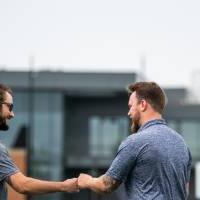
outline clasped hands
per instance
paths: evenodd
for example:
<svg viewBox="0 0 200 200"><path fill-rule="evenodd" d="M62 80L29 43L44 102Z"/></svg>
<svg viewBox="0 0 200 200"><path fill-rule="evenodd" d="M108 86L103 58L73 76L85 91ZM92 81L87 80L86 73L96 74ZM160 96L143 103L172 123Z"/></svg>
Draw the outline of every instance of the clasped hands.
<svg viewBox="0 0 200 200"><path fill-rule="evenodd" d="M89 187L89 183L92 178L92 176L89 176L91 175L81 173L78 178L74 178L65 180L64 183L64 191L66 191L66 187L67 189L68 187L67 192L73 193L74 192L79 192L81 188L82 189L85 189Z"/></svg>

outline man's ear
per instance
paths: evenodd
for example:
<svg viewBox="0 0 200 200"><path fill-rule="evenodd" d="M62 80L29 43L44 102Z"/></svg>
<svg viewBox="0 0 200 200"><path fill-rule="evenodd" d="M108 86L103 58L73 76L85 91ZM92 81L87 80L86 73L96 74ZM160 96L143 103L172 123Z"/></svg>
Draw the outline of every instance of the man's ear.
<svg viewBox="0 0 200 200"><path fill-rule="evenodd" d="M147 111L146 110L148 106L148 104L146 100L144 99L142 99L140 103L140 108L141 112Z"/></svg>

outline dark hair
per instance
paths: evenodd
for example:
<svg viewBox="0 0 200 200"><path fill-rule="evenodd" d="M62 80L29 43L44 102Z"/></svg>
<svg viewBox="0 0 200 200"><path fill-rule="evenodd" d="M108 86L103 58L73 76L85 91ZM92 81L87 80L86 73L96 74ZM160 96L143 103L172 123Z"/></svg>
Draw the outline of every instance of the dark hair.
<svg viewBox="0 0 200 200"><path fill-rule="evenodd" d="M138 99L139 100L145 99L152 107L153 109L161 114L162 114L165 107L166 101L166 96L164 92L159 86L159 85L154 82L135 82L137 83L133 83L128 86L128 92L130 95L134 92L136 92L136 96Z"/></svg>
<svg viewBox="0 0 200 200"><path fill-rule="evenodd" d="M10 87L9 89L9 87L5 85L0 83L0 103L4 102L5 94L7 92L11 94L12 96L12 91Z"/></svg>

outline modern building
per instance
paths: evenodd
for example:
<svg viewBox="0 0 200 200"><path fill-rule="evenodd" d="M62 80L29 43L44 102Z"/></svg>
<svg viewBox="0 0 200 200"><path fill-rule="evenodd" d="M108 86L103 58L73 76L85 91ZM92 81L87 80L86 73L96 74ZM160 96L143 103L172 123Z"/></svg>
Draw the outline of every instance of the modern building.
<svg viewBox="0 0 200 200"><path fill-rule="evenodd" d="M80 172L85 172L97 176L105 172L112 160L121 141L130 133L129 128L129 120L127 116L128 108L127 104L128 98L126 91L126 86L130 83L136 81L136 73L71 73L42 71L38 72L28 72L0 71L0 82L7 84L13 88L14 92L14 101L16 117L12 120L8 134L1 134L0 139L12 149L21 148L28 152L28 174L34 177L49 180L59 180L78 176ZM200 121L200 105L192 105L187 103L187 90L183 88L171 89L164 88L169 100L168 106L165 113L165 117L170 126L182 133L191 150L194 160L194 164L200 160L199 133L198 133ZM29 198L32 200L69 200L73 199L80 200L123 200L123 187L121 187L115 192L107 196L100 196L89 191L82 191L78 194L57 194L45 195ZM194 200L194 171L193 169L191 183L191 195L190 199Z"/></svg>

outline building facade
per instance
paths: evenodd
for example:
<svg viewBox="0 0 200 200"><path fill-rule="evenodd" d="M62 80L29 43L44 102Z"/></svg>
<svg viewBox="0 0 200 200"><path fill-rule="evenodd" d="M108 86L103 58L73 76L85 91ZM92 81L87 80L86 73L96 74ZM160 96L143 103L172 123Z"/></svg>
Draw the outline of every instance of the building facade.
<svg viewBox="0 0 200 200"><path fill-rule="evenodd" d="M132 73L76 73L50 72L46 71L40 72L28 72L0 71L0 79L2 83L7 84L14 90L14 101L16 117L12 120L8 134L1 134L0 138L9 147L13 149L22 148L28 152L28 174L36 178L51 180L62 180L66 178L77 177L81 171L97 176L105 172L109 166L117 150L118 146L123 139L130 134L129 127L129 120L127 116L128 108L127 104L128 98L126 91L126 86L130 83L136 81L136 74ZM194 163L200 160L200 154L198 142L199 136L198 130L200 122L200 105L190 105L186 103L187 90L183 88L171 89L165 88L169 101L164 117L170 125L182 134L191 150L194 161ZM82 191L78 194L59 194L59 193L34 197L28 197L32 200L69 200L73 199L80 200L123 200L123 185L115 192L107 196L100 196L89 191ZM194 199L194 169L191 178L191 195L190 199Z"/></svg>

